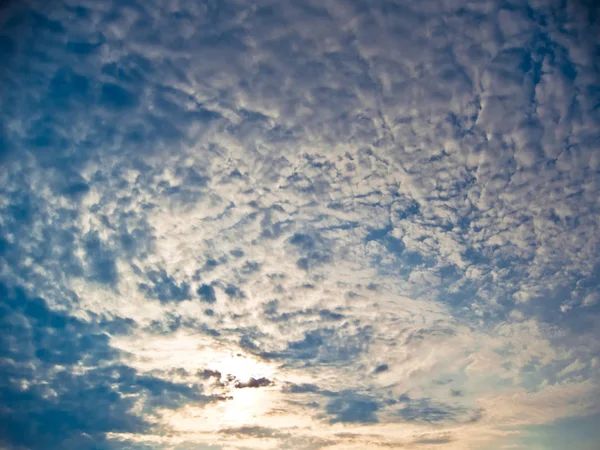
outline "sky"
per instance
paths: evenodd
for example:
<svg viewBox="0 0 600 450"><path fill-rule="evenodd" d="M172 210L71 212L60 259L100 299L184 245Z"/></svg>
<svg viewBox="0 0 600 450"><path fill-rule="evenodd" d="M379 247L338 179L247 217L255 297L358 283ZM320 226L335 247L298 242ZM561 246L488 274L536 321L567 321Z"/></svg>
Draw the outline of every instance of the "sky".
<svg viewBox="0 0 600 450"><path fill-rule="evenodd" d="M595 450L600 440L600 26L600 10L593 1L557 0L504 1L488 0L20 0L0 5L0 450L219 450L284 449Z"/></svg>

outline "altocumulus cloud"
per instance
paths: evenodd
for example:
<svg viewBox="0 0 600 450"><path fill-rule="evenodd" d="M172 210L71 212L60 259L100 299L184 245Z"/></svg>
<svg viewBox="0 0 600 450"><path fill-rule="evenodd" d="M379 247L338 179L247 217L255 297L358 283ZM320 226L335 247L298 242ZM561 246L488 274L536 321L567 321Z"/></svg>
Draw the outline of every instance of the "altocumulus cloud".
<svg viewBox="0 0 600 450"><path fill-rule="evenodd" d="M569 435L573 449L590 448L600 438L593 424L599 413L600 345L598 339L600 299L600 171L600 69L597 62L598 10L591 2L328 0L277 1L197 0L138 2L71 0L49 4L34 0L0 6L0 323L2 327L0 367L0 445L7 449L236 448L451 448L553 447L554 436Z"/></svg>

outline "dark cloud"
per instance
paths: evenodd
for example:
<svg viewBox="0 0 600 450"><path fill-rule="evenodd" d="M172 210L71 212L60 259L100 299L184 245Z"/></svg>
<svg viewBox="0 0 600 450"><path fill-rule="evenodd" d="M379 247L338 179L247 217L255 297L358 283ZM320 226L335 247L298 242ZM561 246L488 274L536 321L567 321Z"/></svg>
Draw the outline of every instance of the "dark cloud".
<svg viewBox="0 0 600 450"><path fill-rule="evenodd" d="M298 384L291 383L284 385L282 390L287 393L295 395L316 395L326 398L325 415L331 423L378 423L377 413L381 408L391 402L380 397L376 397L363 394L350 390L333 391L327 389L323 389L316 385L307 383L303 384ZM319 407L319 403L312 402L302 404L313 407Z"/></svg>
<svg viewBox="0 0 600 450"><path fill-rule="evenodd" d="M376 400L369 397L357 395L351 392L342 392L335 398L330 401L326 406L327 415L334 416L329 419L331 423L341 422L344 423L374 423L378 422L376 412L380 409L380 405Z"/></svg>
<svg viewBox="0 0 600 450"><path fill-rule="evenodd" d="M275 429L257 426L243 426L245 427L223 429L219 433L226 435L232 435L244 437L250 437L264 439L266 438L279 439L287 438L291 436L289 433L284 433Z"/></svg>
<svg viewBox="0 0 600 450"><path fill-rule="evenodd" d="M170 313L166 313L161 319L153 320L146 326L142 329L152 334L159 335L168 335L178 330L192 330L203 333L209 336L218 337L221 333L217 330L210 327L204 322L199 320L199 319L186 317L176 314ZM210 316L206 311L211 311L212 310L206 310L205 315Z"/></svg>
<svg viewBox="0 0 600 450"><path fill-rule="evenodd" d="M240 269L240 273L244 274L245 275L249 275L258 272L260 269L260 265L258 262L254 261L246 261L242 267Z"/></svg>
<svg viewBox="0 0 600 450"><path fill-rule="evenodd" d="M260 237L266 239L276 239L290 231L293 227L293 221L288 219L286 220L276 220L277 213L281 213L281 208L278 204L269 209L261 209L263 216L260 222L261 232Z"/></svg>
<svg viewBox="0 0 600 450"><path fill-rule="evenodd" d="M197 289L197 293L200 297L202 301L211 304L215 302L216 300L216 294L214 289L211 285L207 284L203 284Z"/></svg>
<svg viewBox="0 0 600 450"><path fill-rule="evenodd" d="M401 240L394 237L390 234L393 229L390 225L388 227L381 229L375 230L371 230L365 238L366 242L374 241L381 242L388 251L396 257L400 257L405 250L405 246Z"/></svg>
<svg viewBox="0 0 600 450"><path fill-rule="evenodd" d="M238 389L249 388L253 388L266 387L272 385L273 383L272 381L264 377L256 378L251 377L248 381L242 381L238 380L234 383L234 387Z"/></svg>
<svg viewBox="0 0 600 450"><path fill-rule="evenodd" d="M452 442L453 439L450 437L441 437L437 438L425 438L414 441L415 444L434 445L439 445L446 444Z"/></svg>
<svg viewBox="0 0 600 450"><path fill-rule="evenodd" d="M338 329L328 328L320 329L306 332L303 339L298 341L288 342L286 351L281 354L281 356L293 360L313 360L314 363L334 363L350 361L366 350L371 338L371 330L369 327L361 328L352 333L343 327Z"/></svg>
<svg viewBox="0 0 600 450"><path fill-rule="evenodd" d="M224 289L225 294L231 299L243 299L246 297L244 293L239 287L232 284L227 284Z"/></svg>
<svg viewBox="0 0 600 450"><path fill-rule="evenodd" d="M178 302L190 299L190 286L185 282L179 282L173 277L168 275L165 270L162 269L158 270L154 270L146 273L150 283L139 283L139 289L150 297L158 299L161 303Z"/></svg>
<svg viewBox="0 0 600 450"><path fill-rule="evenodd" d="M315 331L313 332L307 332L303 340L288 343L288 350L295 358L302 359L315 359L319 354L320 348L325 344L325 340L323 334L328 335L329 331Z"/></svg>
<svg viewBox="0 0 600 450"><path fill-rule="evenodd" d="M295 394L312 393L320 393L321 391L317 385L306 383L302 384L290 384L285 386L284 391Z"/></svg>
<svg viewBox="0 0 600 450"><path fill-rule="evenodd" d="M239 439L246 439L250 438L257 439L274 439L278 441L278 448L285 449L298 449L309 450L319 448L325 448L335 443L335 440L328 440L311 436L306 436L291 427L285 430L258 426L243 426L235 428L224 428L218 432L225 437L235 437Z"/></svg>
<svg viewBox="0 0 600 450"><path fill-rule="evenodd" d="M205 262L203 266L202 271L209 272L213 270L218 266L220 265L220 262L213 258L208 258Z"/></svg>
<svg viewBox="0 0 600 450"><path fill-rule="evenodd" d="M324 320L338 321L343 319L345 316L342 314L331 311L327 309L324 309L319 311L319 316Z"/></svg>
<svg viewBox="0 0 600 450"><path fill-rule="evenodd" d="M276 314L278 310L278 308L280 304L279 300L275 299L274 299L267 302L263 305L263 313L266 315L271 316Z"/></svg>
<svg viewBox="0 0 600 450"><path fill-rule="evenodd" d="M109 317L103 316L99 319L97 319L99 328L105 332L110 335L124 335L132 333L136 329L138 325L132 318L125 318L117 316L113 316Z"/></svg>
<svg viewBox="0 0 600 450"><path fill-rule="evenodd" d="M230 253L231 255L236 258L240 258L244 256L245 254L243 250L241 249L234 249L230 251Z"/></svg>
<svg viewBox="0 0 600 450"><path fill-rule="evenodd" d="M214 370L208 369L198 370L197 375L202 379L208 379L213 378L220 379L222 375L221 372Z"/></svg>
<svg viewBox="0 0 600 450"><path fill-rule="evenodd" d="M118 274L116 266L116 255L100 240L98 232L91 232L85 237L84 244L91 278L104 284L115 286L118 281Z"/></svg>
<svg viewBox="0 0 600 450"><path fill-rule="evenodd" d="M413 345L431 338L453 336L456 331L450 328L446 328L435 326L427 329L423 328L413 331L409 334L405 341L405 345Z"/></svg>
<svg viewBox="0 0 600 450"><path fill-rule="evenodd" d="M146 394L146 400L147 412L151 414L155 407L177 409L186 404L192 402L199 404L205 404L214 401L220 401L224 399L219 396L204 396L200 385L189 385L185 383L177 383L150 376L138 376L133 377L129 388L129 392L135 393L141 390ZM128 391L126 387L122 387L124 393Z"/></svg>
<svg viewBox="0 0 600 450"><path fill-rule="evenodd" d="M374 369L373 373L377 374L385 372L389 370L389 366L386 364L380 364Z"/></svg>
<svg viewBox="0 0 600 450"><path fill-rule="evenodd" d="M315 232L310 234L306 233L296 233L289 239L289 243L296 248L298 252L302 257L298 259L296 264L298 268L306 270L332 262L332 244Z"/></svg>
<svg viewBox="0 0 600 450"><path fill-rule="evenodd" d="M481 416L481 412L477 410L470 410L461 406L455 406L438 402L427 398L423 399L414 400L404 394L399 400L404 406L398 411L398 415L408 422L437 423L448 422L460 422L460 423L477 421Z"/></svg>

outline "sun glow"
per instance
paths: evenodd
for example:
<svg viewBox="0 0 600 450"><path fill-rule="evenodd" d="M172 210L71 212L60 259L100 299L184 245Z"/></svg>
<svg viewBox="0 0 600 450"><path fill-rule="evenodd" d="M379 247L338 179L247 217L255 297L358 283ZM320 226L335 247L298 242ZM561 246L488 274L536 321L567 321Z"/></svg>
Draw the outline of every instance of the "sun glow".
<svg viewBox="0 0 600 450"><path fill-rule="evenodd" d="M268 377L273 375L274 371L272 367L262 362L251 356L238 353L234 353L227 355L223 355L221 361L215 361L211 368L220 371L223 377L232 376L237 380L244 383L250 381L251 377L257 379L263 377Z"/></svg>
<svg viewBox="0 0 600 450"><path fill-rule="evenodd" d="M130 363L134 364L140 372L147 372L161 370L165 373L170 369L184 369L181 381L202 383L204 395L226 396L227 400L212 403L201 408L187 407L177 412L172 411L165 415L170 425L181 431L215 429L222 425L239 426L256 423L273 408L273 403L277 396L275 390L268 385L271 381L276 383L277 370L275 366L264 361L251 354L244 353L239 347L210 339L202 335L182 333L177 333L170 336L146 336L146 339L134 339L120 336L113 339L113 345L127 352L132 359ZM257 380L269 380L266 385L248 386L252 379ZM203 371L207 375L198 377Z"/></svg>
<svg viewBox="0 0 600 450"><path fill-rule="evenodd" d="M250 354L243 353L239 347L217 342L203 335L180 333L169 336L156 336L148 335L141 339L135 339L120 336L112 338L111 343L116 347L131 355L132 363L141 371L147 371L183 368L191 374L201 370L219 371L223 382L230 376L242 382L246 382L251 378L270 377L274 376L276 371L274 366L263 361Z"/></svg>

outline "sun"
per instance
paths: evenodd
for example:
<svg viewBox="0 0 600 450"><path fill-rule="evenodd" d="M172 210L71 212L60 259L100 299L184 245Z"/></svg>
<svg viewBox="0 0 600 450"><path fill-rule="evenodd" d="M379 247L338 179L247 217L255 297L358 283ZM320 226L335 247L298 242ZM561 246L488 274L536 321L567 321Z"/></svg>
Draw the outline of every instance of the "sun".
<svg viewBox="0 0 600 450"><path fill-rule="evenodd" d="M223 355L222 360L214 362L214 368L220 371L223 377L232 376L238 381L244 383L248 382L252 378L257 379L263 377L268 377L273 375L273 368L266 364L249 355L244 355L240 353L229 353L231 354Z"/></svg>
<svg viewBox="0 0 600 450"><path fill-rule="evenodd" d="M231 399L215 406L215 412L221 423L231 426L240 426L246 424L253 423L266 413L270 404L269 399L272 393L262 388L239 388L240 385L248 384L253 379L258 380L264 378L272 380L275 374L274 368L253 356L232 352L225 354L221 354L221 359L212 361L211 370L216 370L221 373L221 385L226 391L226 395Z"/></svg>

